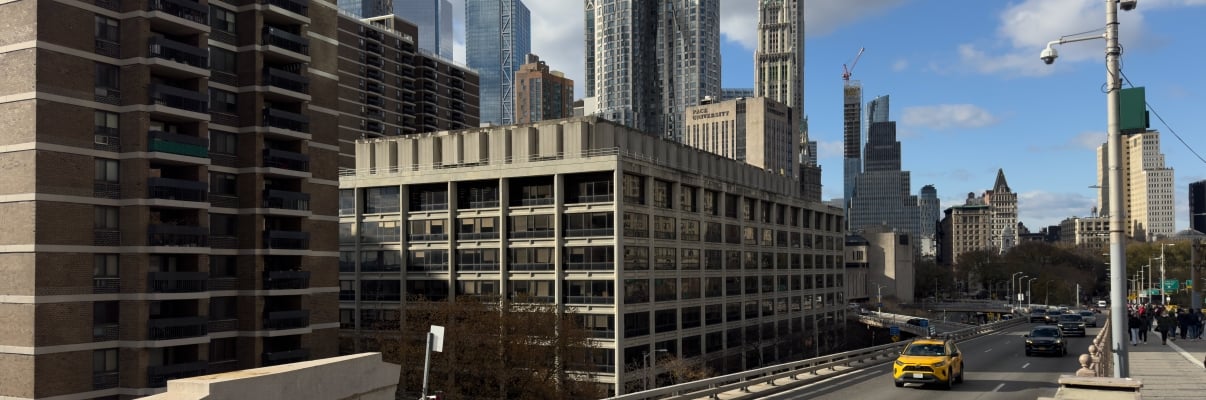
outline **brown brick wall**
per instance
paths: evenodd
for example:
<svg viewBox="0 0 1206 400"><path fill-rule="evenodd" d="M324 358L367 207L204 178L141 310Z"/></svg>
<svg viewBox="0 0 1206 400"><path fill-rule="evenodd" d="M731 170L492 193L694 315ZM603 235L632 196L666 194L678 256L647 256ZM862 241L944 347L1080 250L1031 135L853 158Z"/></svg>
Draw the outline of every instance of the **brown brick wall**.
<svg viewBox="0 0 1206 400"><path fill-rule="evenodd" d="M35 356L4 353L0 353L0 396L6 396L20 398L30 398L34 397ZM8 10L0 5L0 14Z"/></svg>
<svg viewBox="0 0 1206 400"><path fill-rule="evenodd" d="M35 338L37 346L52 346L92 342L92 302L72 302L70 303L52 303L36 305L36 331Z"/></svg>
<svg viewBox="0 0 1206 400"><path fill-rule="evenodd" d="M4 321L0 326L0 345L13 346L34 346L34 336L35 310L34 305L30 304L0 303L0 321ZM0 383L0 387L5 386Z"/></svg>
<svg viewBox="0 0 1206 400"><path fill-rule="evenodd" d="M35 219L34 206L32 202L21 202L17 203L0 203L0 220L5 221L0 226L0 245L26 245L34 243L34 235L36 231L34 223Z"/></svg>
<svg viewBox="0 0 1206 400"><path fill-rule="evenodd" d="M93 186L96 169L94 157L46 151L39 151L36 156L37 180L37 192L42 193L89 197L93 196ZM84 223L91 220L91 216L81 222ZM31 171L27 165L25 171Z"/></svg>
<svg viewBox="0 0 1206 400"><path fill-rule="evenodd" d="M338 336L338 328L315 330L310 334L302 337L302 348L310 348L310 359L312 360L338 356L339 339Z"/></svg>
<svg viewBox="0 0 1206 400"><path fill-rule="evenodd" d="M37 90L41 92L45 92L74 98L90 100L94 98L95 90L95 62L90 60L77 57L40 48L37 52L37 74L39 78ZM123 74L120 82L124 100L127 80Z"/></svg>
<svg viewBox="0 0 1206 400"><path fill-rule="evenodd" d="M336 221L323 221L310 219L303 225L303 229L310 232L311 238L310 242L311 246L311 250L320 251L338 251L338 226ZM338 190L331 186L331 191Z"/></svg>
<svg viewBox="0 0 1206 400"><path fill-rule="evenodd" d="M331 323L339 321L338 310L338 294L333 292L325 292L313 294L309 296L310 302L309 308L311 311L311 324Z"/></svg>
<svg viewBox="0 0 1206 400"><path fill-rule="evenodd" d="M56 2L38 2L39 10L42 20L38 27L37 37L39 41L47 41L62 46L86 52L93 52L95 47L93 32L95 20L95 14L85 9ZM133 19L121 21L122 25L133 24ZM127 41L128 36L122 36L122 41ZM54 23L46 23L52 19Z"/></svg>
<svg viewBox="0 0 1206 400"><path fill-rule="evenodd" d="M37 124L38 135L37 140L41 142L58 144L85 148L89 149L93 148L93 138L94 134L95 118L93 109L62 103L43 101L38 103L37 115L48 116L54 116L50 118L39 118Z"/></svg>
<svg viewBox="0 0 1206 400"><path fill-rule="evenodd" d="M92 390L92 362L93 350L49 354L37 356L33 368L37 381L35 397L40 398L90 391Z"/></svg>
<svg viewBox="0 0 1206 400"><path fill-rule="evenodd" d="M44 252L37 255L35 267L37 294L41 296L52 295L75 295L92 293L92 280L94 259L92 253L54 253Z"/></svg>
<svg viewBox="0 0 1206 400"><path fill-rule="evenodd" d="M37 227L36 232L38 244L75 245L91 245L93 241L93 223L95 211L93 205L52 202L39 202L36 218Z"/></svg>

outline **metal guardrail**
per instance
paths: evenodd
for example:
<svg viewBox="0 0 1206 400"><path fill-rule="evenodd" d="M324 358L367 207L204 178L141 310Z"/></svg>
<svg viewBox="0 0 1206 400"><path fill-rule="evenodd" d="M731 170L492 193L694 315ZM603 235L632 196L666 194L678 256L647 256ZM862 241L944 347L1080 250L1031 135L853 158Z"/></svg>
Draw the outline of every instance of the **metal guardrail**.
<svg viewBox="0 0 1206 400"><path fill-rule="evenodd" d="M748 391L749 386L764 384L776 386L776 381L782 379L792 379L788 383L778 387L789 387L810 382L815 379L798 377L806 374L816 379L828 379L836 374L826 374L822 377L819 372L823 370L835 371L838 375L858 368L853 368L857 364L870 362L881 363L894 359L909 341L898 342L766 367L633 393L607 398L611 400L632 400L656 398L660 399L681 400L714 397L720 393L736 390ZM1004 321L982 325L944 334L942 336L962 341L1021 324L1021 319L1011 319ZM836 371L839 366L853 367L847 371Z"/></svg>

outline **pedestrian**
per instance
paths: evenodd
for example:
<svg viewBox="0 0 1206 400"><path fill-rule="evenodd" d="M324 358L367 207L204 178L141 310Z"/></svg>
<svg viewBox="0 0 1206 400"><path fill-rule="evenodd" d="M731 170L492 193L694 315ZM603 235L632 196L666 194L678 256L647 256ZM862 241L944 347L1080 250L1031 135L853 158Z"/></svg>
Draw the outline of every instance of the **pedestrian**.
<svg viewBox="0 0 1206 400"><path fill-rule="evenodd" d="M1138 343L1140 331L1142 327L1143 322L1136 313L1130 313L1128 320L1128 326L1130 334L1130 338L1132 346L1136 346Z"/></svg>
<svg viewBox="0 0 1206 400"><path fill-rule="evenodd" d="M1202 339L1204 321L1203 320L1204 316L1200 309L1193 309L1193 317L1191 318L1191 322L1194 323L1194 340L1199 341Z"/></svg>
<svg viewBox="0 0 1206 400"><path fill-rule="evenodd" d="M1183 308L1176 313L1179 329L1179 335L1182 340L1187 339L1188 333L1189 324L1190 324L1188 312L1187 312Z"/></svg>
<svg viewBox="0 0 1206 400"><path fill-rule="evenodd" d="M1177 324L1175 317L1165 310L1160 310L1157 324L1157 330L1161 335L1162 345L1166 345L1169 338L1171 338L1175 331Z"/></svg>
<svg viewBox="0 0 1206 400"><path fill-rule="evenodd" d="M1148 337L1148 332L1152 329L1152 325L1153 319L1150 311L1145 311L1145 309L1141 307L1140 310L1141 312L1139 316L1141 323L1139 334L1139 338L1143 343L1147 343Z"/></svg>

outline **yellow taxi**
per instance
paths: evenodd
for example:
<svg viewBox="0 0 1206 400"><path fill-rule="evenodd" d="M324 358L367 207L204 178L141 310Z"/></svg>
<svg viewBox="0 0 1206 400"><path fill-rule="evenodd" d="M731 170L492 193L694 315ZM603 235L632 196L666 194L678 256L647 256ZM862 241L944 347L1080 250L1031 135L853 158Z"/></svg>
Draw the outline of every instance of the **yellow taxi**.
<svg viewBox="0 0 1206 400"><path fill-rule="evenodd" d="M933 338L920 338L913 341L904 348L893 366L893 378L896 387L902 387L905 383L938 384L945 389L950 389L954 383L961 383L963 379L963 355L952 340Z"/></svg>

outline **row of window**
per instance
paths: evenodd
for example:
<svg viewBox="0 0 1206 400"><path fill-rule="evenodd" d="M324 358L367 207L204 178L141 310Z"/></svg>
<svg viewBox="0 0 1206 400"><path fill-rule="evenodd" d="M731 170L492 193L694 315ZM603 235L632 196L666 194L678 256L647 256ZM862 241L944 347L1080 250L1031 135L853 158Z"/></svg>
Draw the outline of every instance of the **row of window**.
<svg viewBox="0 0 1206 400"><path fill-rule="evenodd" d="M788 253L761 253L752 251L683 249L667 247L625 246L621 264L624 271L667 270L774 270L824 269L828 266L843 265L841 256L817 256ZM563 269L568 270L615 270L614 246L568 246L563 248ZM554 248L545 247L506 248L508 268L512 271L555 271ZM496 248L455 249L458 271L499 271L501 266L500 250ZM396 272L402 269L402 250L373 250L360 252L360 267L362 272ZM448 271L449 250L442 249L407 250L409 258L407 269L413 271ZM354 272L356 251L341 251L340 256L340 271Z"/></svg>

